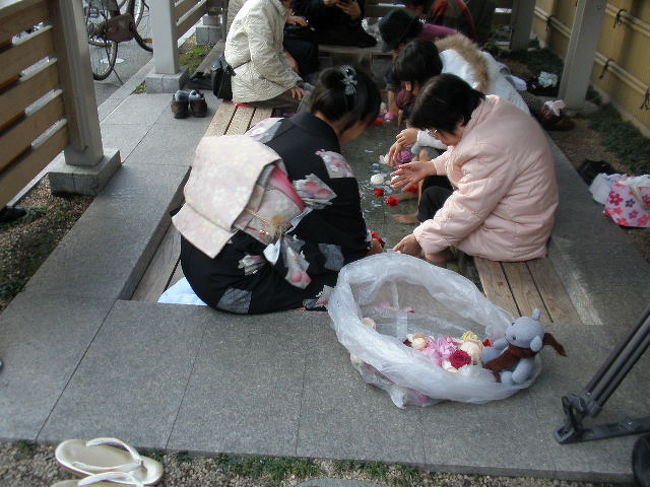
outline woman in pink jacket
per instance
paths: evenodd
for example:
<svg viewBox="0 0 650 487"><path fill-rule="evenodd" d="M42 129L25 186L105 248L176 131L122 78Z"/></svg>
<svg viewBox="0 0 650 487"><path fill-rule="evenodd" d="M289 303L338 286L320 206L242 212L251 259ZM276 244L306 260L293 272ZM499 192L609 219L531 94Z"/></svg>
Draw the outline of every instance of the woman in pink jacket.
<svg viewBox="0 0 650 487"><path fill-rule="evenodd" d="M523 261L544 256L553 225L558 196L552 155L544 133L532 117L497 96L481 94L455 75L443 74L432 79L423 88L415 104L410 121L412 126L425 130L450 147L447 151L432 161L418 161L400 166L393 174L392 187L401 188L413 184L430 175L446 175L455 190L432 186L425 191L418 218L422 223L395 246L395 250L411 255L424 256L434 263L443 263L450 258L449 247L454 246L468 254L497 261Z"/></svg>

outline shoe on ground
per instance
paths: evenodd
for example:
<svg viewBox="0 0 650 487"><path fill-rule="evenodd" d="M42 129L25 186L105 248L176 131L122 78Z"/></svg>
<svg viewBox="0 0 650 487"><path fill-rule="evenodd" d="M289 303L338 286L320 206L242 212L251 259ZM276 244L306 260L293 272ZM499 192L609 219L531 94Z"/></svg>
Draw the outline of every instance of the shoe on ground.
<svg viewBox="0 0 650 487"><path fill-rule="evenodd" d="M5 206L4 208L0 209L0 224L4 224L13 222L25 216L27 211L23 208L18 206L12 207Z"/></svg>
<svg viewBox="0 0 650 487"><path fill-rule="evenodd" d="M76 439L66 440L57 446L55 452L55 459L64 469L83 475L90 476L108 472L118 472L124 474L128 474L136 479L136 482L124 480L113 480L118 483L126 485L153 485L160 481L163 474L163 467L161 463L148 457L140 455L134 448L118 439L102 437L87 441Z"/></svg>
<svg viewBox="0 0 650 487"><path fill-rule="evenodd" d="M144 484L138 479L129 473L121 472L107 472L89 476L82 479L68 480L57 482L50 487L79 487L89 485L93 485L96 487L115 487L120 484L125 485L131 485L137 487L144 487Z"/></svg>
<svg viewBox="0 0 650 487"><path fill-rule="evenodd" d="M205 117L207 113L207 104L203 93L197 90L192 90L188 96L189 102L189 109L193 116L198 117Z"/></svg>
<svg viewBox="0 0 650 487"><path fill-rule="evenodd" d="M181 119L186 118L189 114L189 96L188 92L182 90L178 90L173 96L171 104L171 109L175 119Z"/></svg>

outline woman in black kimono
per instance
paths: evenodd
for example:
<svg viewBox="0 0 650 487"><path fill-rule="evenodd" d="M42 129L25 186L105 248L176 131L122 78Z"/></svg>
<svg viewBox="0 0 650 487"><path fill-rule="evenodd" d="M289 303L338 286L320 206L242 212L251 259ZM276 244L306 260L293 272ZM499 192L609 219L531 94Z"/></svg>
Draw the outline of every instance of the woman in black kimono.
<svg viewBox="0 0 650 487"><path fill-rule="evenodd" d="M181 241L181 263L185 275L196 294L211 307L232 313L251 314L299 308L319 308L324 286L335 286L338 272L343 265L380 251L381 247L376 240L371 239L361 211L359 187L350 167L340 153L340 145L357 138L377 116L380 103L379 91L367 75L348 66L323 70L312 95L309 110L298 114L290 119L267 119L251 129L248 134L272 149L282 158L290 181L311 211L301 219L296 227L285 235L285 248L273 263L264 255L265 245L243 231L238 231L213 260L183 237ZM301 283L291 283L296 274L304 276ZM295 271L296 267L306 272Z"/></svg>

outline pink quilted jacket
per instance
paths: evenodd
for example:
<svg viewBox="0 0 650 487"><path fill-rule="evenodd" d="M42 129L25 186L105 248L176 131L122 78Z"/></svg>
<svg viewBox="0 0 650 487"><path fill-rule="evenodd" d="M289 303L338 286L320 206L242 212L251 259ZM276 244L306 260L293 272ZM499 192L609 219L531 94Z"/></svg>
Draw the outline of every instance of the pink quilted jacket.
<svg viewBox="0 0 650 487"><path fill-rule="evenodd" d="M554 213L558 203L558 192L552 155L545 134L533 118L497 96L489 95L473 113L459 143L434 160L437 173L447 175L455 190L433 219L425 221L414 230L415 237L426 253L438 252L449 246L454 246L470 255L501 261L522 261L544 256L554 221Z"/></svg>

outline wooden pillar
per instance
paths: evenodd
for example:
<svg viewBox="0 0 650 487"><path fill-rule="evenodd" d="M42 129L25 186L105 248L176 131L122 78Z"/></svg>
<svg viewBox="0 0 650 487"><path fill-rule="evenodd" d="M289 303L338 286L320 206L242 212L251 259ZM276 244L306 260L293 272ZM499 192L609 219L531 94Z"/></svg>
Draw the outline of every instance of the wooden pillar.
<svg viewBox="0 0 650 487"><path fill-rule="evenodd" d="M565 101L568 109L579 109L584 105L586 94L589 84L597 46L600 37L602 24L607 4L607 0L579 0L571 33L559 90L559 97Z"/></svg>
<svg viewBox="0 0 650 487"><path fill-rule="evenodd" d="M63 192L95 195L101 190L121 164L119 149L104 149L102 139L90 62L88 40L81 1L49 0L50 17L55 33L55 49L65 108L65 115L70 136L69 144L63 151L64 157L57 157L50 167L48 175L52 192Z"/></svg>
<svg viewBox="0 0 650 487"><path fill-rule="evenodd" d="M95 166L104 156L89 54L89 48L83 14L82 3L78 1L55 0L50 3L51 19L56 33L55 42L59 72L63 90L66 116L70 137L70 145L64 150L67 164L81 166Z"/></svg>

